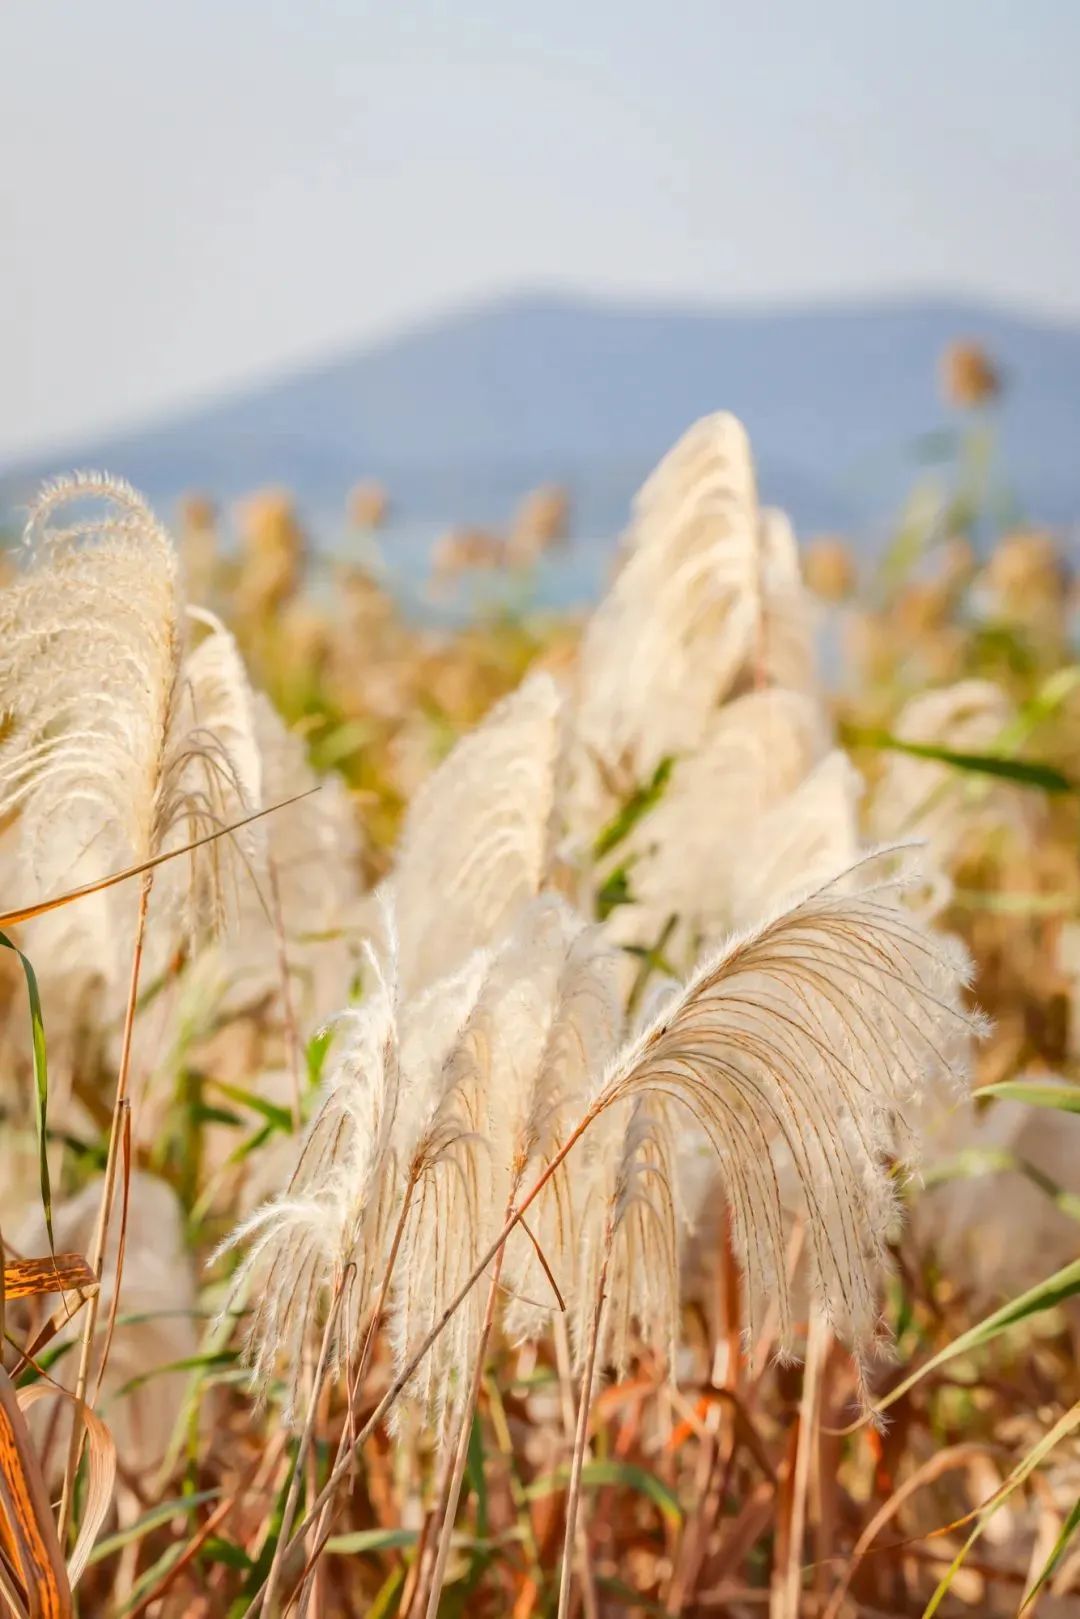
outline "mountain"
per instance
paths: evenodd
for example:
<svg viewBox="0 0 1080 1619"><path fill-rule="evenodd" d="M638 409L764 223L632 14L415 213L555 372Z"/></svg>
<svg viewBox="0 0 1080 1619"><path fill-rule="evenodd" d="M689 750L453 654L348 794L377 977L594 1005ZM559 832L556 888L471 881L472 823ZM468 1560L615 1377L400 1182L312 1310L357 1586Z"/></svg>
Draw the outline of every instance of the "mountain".
<svg viewBox="0 0 1080 1619"><path fill-rule="evenodd" d="M313 516L339 522L346 490L361 477L384 481L403 522L500 521L526 489L540 481L563 481L572 489L579 531L598 536L621 528L632 493L663 450L700 414L720 408L735 410L751 430L764 498L789 508L800 528L863 528L886 512L916 471L917 446L952 422L938 397L937 364L945 343L961 335L981 342L1004 371L1007 387L999 413L1001 462L1021 511L1045 521L1065 524L1080 517L1080 330L959 300L939 299L761 311L633 307L568 296L519 296L451 314L334 361L138 429L0 474L0 507L23 499L41 474L69 466L101 466L124 475L166 509L184 489L199 488L226 500L267 482L291 486Z"/></svg>

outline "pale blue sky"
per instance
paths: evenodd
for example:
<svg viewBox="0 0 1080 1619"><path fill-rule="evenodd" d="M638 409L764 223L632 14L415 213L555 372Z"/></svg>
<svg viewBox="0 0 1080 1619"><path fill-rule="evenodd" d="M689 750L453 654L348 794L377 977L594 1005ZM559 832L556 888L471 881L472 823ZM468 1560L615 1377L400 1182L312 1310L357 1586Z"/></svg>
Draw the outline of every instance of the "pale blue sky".
<svg viewBox="0 0 1080 1619"><path fill-rule="evenodd" d="M391 330L441 307L536 283L718 303L923 290L961 291L1080 320L1080 2L1071 0L568 0L100 0L5 0L0 11L0 458L102 430Z"/></svg>

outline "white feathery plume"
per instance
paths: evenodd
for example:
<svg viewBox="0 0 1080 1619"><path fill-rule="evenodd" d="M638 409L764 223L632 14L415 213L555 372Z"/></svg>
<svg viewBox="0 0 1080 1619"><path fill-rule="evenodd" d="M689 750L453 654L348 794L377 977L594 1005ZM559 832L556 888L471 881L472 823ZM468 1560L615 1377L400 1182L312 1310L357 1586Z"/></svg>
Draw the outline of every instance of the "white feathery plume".
<svg viewBox="0 0 1080 1619"><path fill-rule="evenodd" d="M844 752L835 748L783 799L762 805L761 813L742 828L730 861L729 920L734 929L747 928L793 895L808 890L851 865L859 851L858 811L864 783Z"/></svg>
<svg viewBox="0 0 1080 1619"><path fill-rule="evenodd" d="M547 1126L543 1113L550 1100L539 1083L562 970L577 924L562 902L546 896L526 906L507 938L487 961L476 998L436 1076L422 1128L416 1136L410 1178L416 1182L397 1275L393 1328L397 1358L403 1364L440 1315L504 1220L512 1189L519 1181L535 1135ZM474 1365L482 1328L484 1299L475 1289L423 1365L410 1390L441 1429L446 1410L454 1410L466 1391L461 1379L451 1387L451 1374Z"/></svg>
<svg viewBox="0 0 1080 1619"><path fill-rule="evenodd" d="M734 924L735 888L747 867L746 842L768 812L783 804L829 748L828 728L819 705L803 693L768 687L733 700L713 716L697 751L676 761L660 799L613 855L617 863L627 863L634 904L616 908L608 924L611 936L624 943L650 942L672 914L679 918L679 935L694 956L703 940L716 940ZM812 873L793 885L805 888Z"/></svg>
<svg viewBox="0 0 1080 1619"><path fill-rule="evenodd" d="M263 845L254 859L257 882L243 885L236 921L222 947L223 969L228 977L228 1005L232 1009L248 1006L280 988L280 969L266 912L277 896L291 982L299 1010L312 1015L316 1008L345 1004L355 972L361 927L360 839L345 783L334 773L321 780L307 759L303 739L290 731L267 697L259 692L254 698L254 733L262 763L263 799L271 804L309 795L258 825L265 828Z"/></svg>
<svg viewBox="0 0 1080 1619"><path fill-rule="evenodd" d="M257 1385L265 1386L279 1362L285 1371L289 1414L296 1396L304 1344L338 1287L348 1286L347 1304L335 1330L335 1346L358 1342L354 1330L363 1321L386 1256L387 1235L401 1185L396 1144L400 1077L396 1001L392 960L385 974L372 957L375 982L364 1005L339 1016L345 1039L330 1064L319 1109L308 1130L288 1187L237 1227L218 1253L243 1245L247 1252L231 1283L230 1302L237 1300L252 1286L253 1300L246 1333L246 1349Z"/></svg>
<svg viewBox="0 0 1080 1619"><path fill-rule="evenodd" d="M638 500L624 565L587 629L580 654L571 822L575 829L594 827L610 803L610 782L628 777L630 786L647 780L664 756L692 751L700 742L713 711L743 683L784 683L804 688L811 682L812 628L788 529L778 514L763 514L759 507L749 442L739 421L721 413L696 424L653 474Z"/></svg>
<svg viewBox="0 0 1080 1619"><path fill-rule="evenodd" d="M580 1174L580 1259L574 1300L573 1337L578 1363L584 1358L595 1311L601 1307L595 1360L598 1366L611 1365L622 1379L638 1345L644 1344L659 1353L670 1374L674 1374L680 1298L679 1259L682 1219L679 1190L677 1118L672 1104L660 1094L642 1095L614 1106L603 1115L588 1148L587 1169Z"/></svg>
<svg viewBox="0 0 1080 1619"><path fill-rule="evenodd" d="M477 1251L481 1223L490 1214L492 1171L485 1128L487 1104L452 1057L474 1014L491 964L490 952L478 951L453 975L434 984L409 1005L402 1017L403 1085L400 1158L405 1167L404 1221L389 1314L390 1339L396 1363L403 1365L416 1341L431 1327L468 1272L469 1257ZM411 1379L408 1393L441 1432L448 1403L452 1371L467 1364L461 1358L479 1331L479 1307L474 1293ZM396 1408L395 1423L404 1420L404 1408Z"/></svg>
<svg viewBox="0 0 1080 1619"><path fill-rule="evenodd" d="M622 1016L618 992L618 960L604 942L598 929L575 923L555 990L553 1011L539 1068L527 1095L514 1146L521 1185L530 1185L553 1159L591 1095L597 1076L603 1072L621 1032ZM558 1167L529 1214L527 1233L516 1229L508 1242L504 1273L511 1296L503 1321L509 1336L522 1340L541 1336L549 1324L554 1305L552 1278L565 1302L574 1292L579 1254L579 1200L574 1193L574 1178L565 1162Z"/></svg>
<svg viewBox="0 0 1080 1619"><path fill-rule="evenodd" d="M752 479L752 469L749 464L747 435L739 420L730 413L718 412L701 417L688 428L664 456L642 486L633 502L633 522L623 541L624 550L631 551L653 542L685 499L688 490L698 490L713 486L722 492L746 483L748 470ZM757 497L752 485L747 496L749 502Z"/></svg>
<svg viewBox="0 0 1080 1619"><path fill-rule="evenodd" d="M760 542L762 559L758 610L760 643L755 669L757 679L809 693L816 689L817 675L815 652L815 605L804 585L796 537L788 514L777 508L763 508L761 515Z"/></svg>
<svg viewBox="0 0 1080 1619"><path fill-rule="evenodd" d="M1045 816L1042 796L997 779L962 771L945 763L896 752L888 754L870 802L870 828L876 838L917 837L927 843L928 875L935 879L931 902L940 909L950 894L949 875L966 850L1003 836L1026 848L1038 837ZM990 680L970 679L911 698L898 715L894 734L903 741L947 747L962 752L993 753L1000 737L1017 715L1009 695Z"/></svg>
<svg viewBox="0 0 1080 1619"><path fill-rule="evenodd" d="M251 813L260 806L260 782L246 679L231 637L213 620L206 640L189 652L173 546L147 505L126 483L97 475L79 475L45 486L25 531L25 570L0 596L0 705L6 724L0 751L0 814L19 809L23 855L40 892L135 864ZM188 857L188 926L219 918L230 846L214 842ZM88 912L73 907L73 926ZM100 515L79 515L88 507L100 508Z"/></svg>
<svg viewBox="0 0 1080 1619"><path fill-rule="evenodd" d="M360 833L344 780L334 773L321 778L309 762L302 737L289 730L270 700L262 692L255 696L255 732L263 764L264 799L273 804L319 787L319 791L291 809L288 815L272 816L265 822L268 851L276 863L286 923L307 935L328 933L345 924L359 896Z"/></svg>
<svg viewBox="0 0 1080 1619"><path fill-rule="evenodd" d="M0 801L4 811L22 808L25 851L37 879L55 882L58 847L65 863L92 847L102 873L127 861L149 858L159 845L158 791L182 648L182 618L175 557L169 537L140 498L126 483L86 474L45 486L23 534L27 567L0 596L0 700L8 724L0 756ZM107 507L105 517L50 528L50 520L75 503L88 501Z"/></svg>
<svg viewBox="0 0 1080 1619"><path fill-rule="evenodd" d="M836 1329L862 1350L875 1340L877 1284L895 1204L888 1164L915 1150L914 1109L927 1092L964 1079L971 1041L980 1024L960 1003L969 965L955 942L937 937L895 901L903 879L882 874L878 854L704 959L679 997L669 1002L613 1064L588 1117L621 1100L654 1094L685 1104L718 1153L747 1295L748 1339L756 1342L767 1301L779 1303L782 1343L788 1339L790 1310L784 1264L786 1215L774 1155L789 1158L808 1230L813 1286Z"/></svg>
<svg viewBox="0 0 1080 1619"><path fill-rule="evenodd" d="M254 700L234 637L214 614L189 607L187 618L209 632L190 649L182 662L170 710L158 794L158 852L193 841L210 830L219 830L251 813L262 801L262 762L255 731ZM261 824L241 829L233 838L216 841L172 864L187 867L186 924L192 934L221 932L228 912L235 914L241 895L235 852L250 866L264 848L265 827Z"/></svg>
<svg viewBox="0 0 1080 1619"><path fill-rule="evenodd" d="M406 995L455 970L473 950L497 941L522 903L538 892L547 855L560 715L560 694L548 674L535 675L496 706L477 729L465 736L417 793L407 813L391 883L401 936L401 984Z"/></svg>

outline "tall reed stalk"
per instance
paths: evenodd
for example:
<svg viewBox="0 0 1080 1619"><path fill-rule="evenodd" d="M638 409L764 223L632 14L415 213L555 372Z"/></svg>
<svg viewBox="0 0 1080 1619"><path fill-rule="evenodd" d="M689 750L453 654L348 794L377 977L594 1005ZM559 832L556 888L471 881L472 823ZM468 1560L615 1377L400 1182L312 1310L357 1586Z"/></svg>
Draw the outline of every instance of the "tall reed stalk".
<svg viewBox="0 0 1080 1619"><path fill-rule="evenodd" d="M573 1452L570 1469L558 1610L559 1619L569 1619L575 1554L578 1547L578 1520L583 1466L588 1437L599 1338L606 1296L608 1273L614 1235L613 1225L609 1222L605 1232L604 1251L595 1303L590 1324L582 1376ZM583 1576L587 1577L587 1570L583 1569Z"/></svg>
<svg viewBox="0 0 1080 1619"><path fill-rule="evenodd" d="M435 1619L442 1590L466 1465L473 1422L481 1385L487 1348L494 1322L505 1249L504 1243L495 1254L483 1321L475 1355L469 1387L461 1409L453 1462L442 1512L439 1538L425 1611L425 1619ZM506 1219L509 1223L514 1211L515 1184L507 1205Z"/></svg>
<svg viewBox="0 0 1080 1619"><path fill-rule="evenodd" d="M286 1554L292 1552L332 1498L355 1458L408 1386L425 1357L477 1283L500 1253L511 1233L597 1115L600 1105L593 1104L548 1163L537 1180L507 1219L502 1229L489 1245L468 1276L409 1358L350 1445L345 1455L339 1457L328 1479L286 1548ZM262 1611L265 1595L265 1585L245 1610L242 1619L252 1619ZM330 1533L330 1524L325 1524L309 1561L320 1555Z"/></svg>
<svg viewBox="0 0 1080 1619"><path fill-rule="evenodd" d="M89 1300L83 1318L70 1440L63 1482L58 1522L60 1543L64 1545L70 1524L75 1482L81 1457L85 1431L81 1413L87 1399L90 1368L100 1306L100 1284L103 1279L111 1213L119 1160L123 1116L128 1093L132 1040L137 1007L149 901L154 873L146 872L141 882L122 1039L122 1045L102 1190L90 1263L99 1285ZM121 1284L121 1258L119 1254L113 1294L118 1298ZM97 1382L100 1387L103 1365Z"/></svg>

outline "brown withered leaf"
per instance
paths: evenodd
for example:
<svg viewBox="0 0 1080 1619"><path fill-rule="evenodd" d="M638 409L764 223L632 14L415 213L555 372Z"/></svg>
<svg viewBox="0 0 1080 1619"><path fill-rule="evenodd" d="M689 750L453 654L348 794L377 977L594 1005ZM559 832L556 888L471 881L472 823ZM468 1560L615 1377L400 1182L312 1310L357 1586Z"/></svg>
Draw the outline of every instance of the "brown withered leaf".
<svg viewBox="0 0 1080 1619"><path fill-rule="evenodd" d="M93 1271L84 1257L76 1253L65 1253L29 1259L5 1261L3 1268L3 1290L6 1301L69 1291L87 1291L96 1287L97 1281Z"/></svg>

